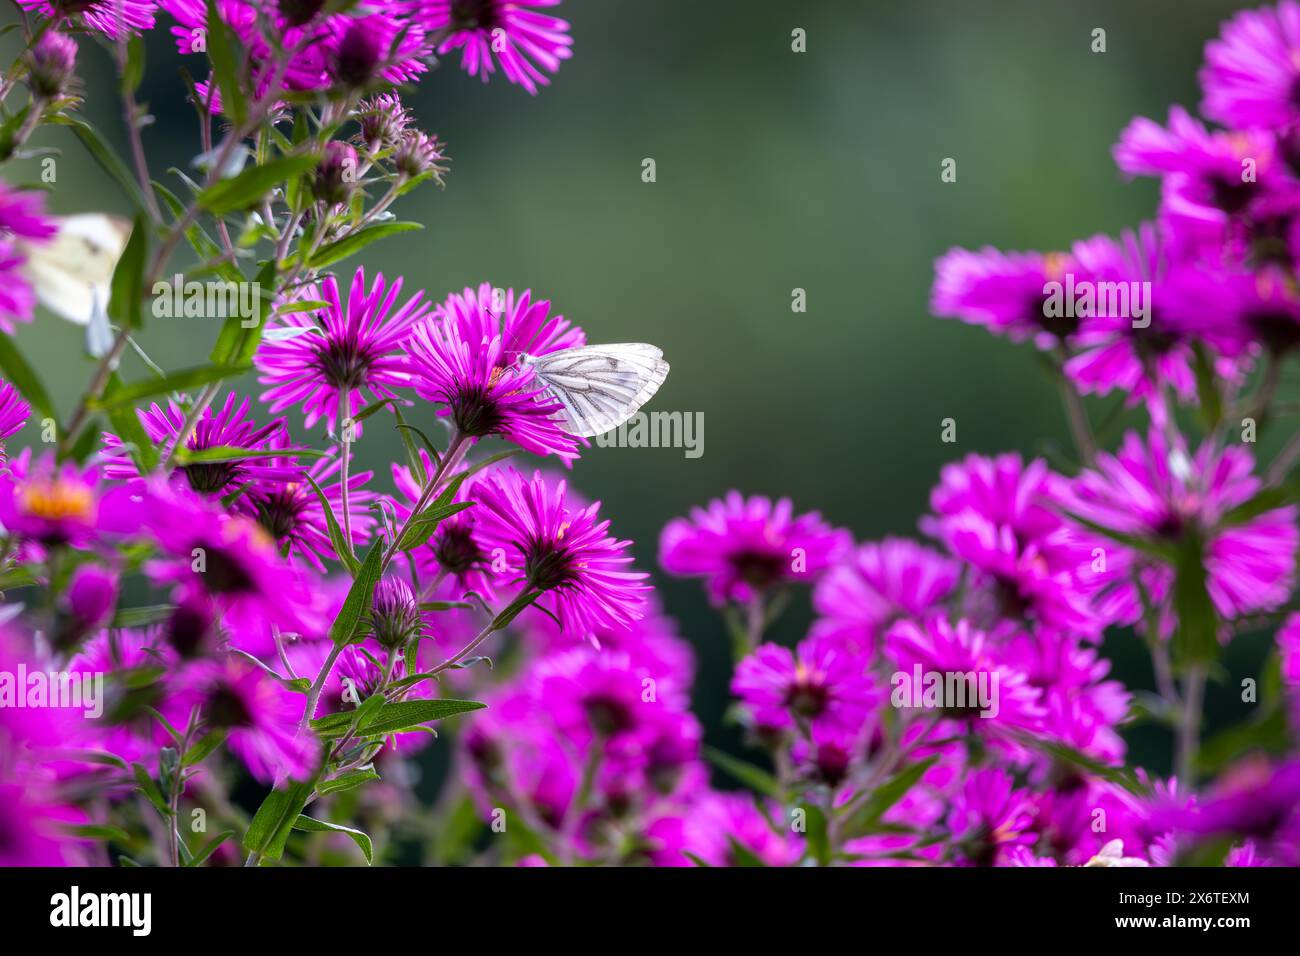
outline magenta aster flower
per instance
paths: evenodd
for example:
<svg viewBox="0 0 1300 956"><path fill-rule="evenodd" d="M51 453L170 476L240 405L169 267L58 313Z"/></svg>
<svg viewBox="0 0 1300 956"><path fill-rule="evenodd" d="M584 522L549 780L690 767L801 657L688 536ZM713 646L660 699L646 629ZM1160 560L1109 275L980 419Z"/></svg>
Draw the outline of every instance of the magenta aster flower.
<svg viewBox="0 0 1300 956"><path fill-rule="evenodd" d="M286 447L284 458L252 457L180 466L177 471L187 479L189 487L202 494L225 496L250 481L268 482L292 480L301 473L290 461L292 456L285 440L284 419L276 419L259 428L249 415L251 404L247 398L237 401L236 393L230 392L220 409L205 408L185 442L185 448L192 451L222 448L266 450L270 447ZM146 433L165 453L173 447L185 426L186 409L172 400L165 411L155 403L147 410L135 411ZM117 479L135 478L138 473L119 437L105 431L103 438L106 477Z"/></svg>
<svg viewBox="0 0 1300 956"><path fill-rule="evenodd" d="M23 271L27 257L15 248L12 242L0 236L0 334L13 335L17 329L13 322L31 322L36 304L35 295Z"/></svg>
<svg viewBox="0 0 1300 956"><path fill-rule="evenodd" d="M14 477L14 481L0 483L0 524L8 533L29 539L47 547L64 545L81 546L93 539L100 528L101 494L98 469L92 467L84 470L71 460L58 466L51 452Z"/></svg>
<svg viewBox="0 0 1300 956"><path fill-rule="evenodd" d="M305 412L305 427L310 428L323 419L334 432L342 419L354 417L368 404L364 391L380 398L397 398L393 390L409 384L401 348L413 325L425 317L430 308L419 292L396 308L403 282L400 278L387 287L382 275L378 274L367 291L364 270L359 268L353 278L347 303L343 303L335 278L329 275L318 289L304 291L304 299L325 301L328 306L314 313L298 312L281 316L277 325L285 337L272 333L261 342L255 359L261 383L271 386L262 396L274 413L299 404Z"/></svg>
<svg viewBox="0 0 1300 956"><path fill-rule="evenodd" d="M1083 393L1103 395L1117 389L1128 393L1130 404L1159 397L1161 385L1166 385L1181 398L1190 399L1196 393L1196 382L1192 367L1192 351L1176 323L1171 323L1162 310L1154 309L1155 302L1163 302L1161 283L1165 267L1160 240L1155 225L1143 224L1137 232L1125 232L1118 242L1103 234L1075 244L1071 252L1078 269L1077 281L1086 281L1099 290L1114 282L1127 291L1129 314L1096 308L1084 320L1074 343L1077 353L1065 363L1065 371ZM1147 313L1145 327L1135 327L1137 305L1131 296L1142 295Z"/></svg>
<svg viewBox="0 0 1300 956"><path fill-rule="evenodd" d="M221 621L233 645L256 655L271 648L269 629L272 625L287 633L310 635L317 633L322 625L319 607L306 574L283 560L274 540L258 523L244 516L228 516L187 491L154 483L149 488L149 529L159 545L163 556L146 564L146 570L156 585L174 584L179 604L190 598L208 597L222 610Z"/></svg>
<svg viewBox="0 0 1300 956"><path fill-rule="evenodd" d="M1072 636L1045 631L1032 635L1021 631L1003 644L1000 654L1010 667L1026 676L1028 684L1041 692L1041 699L1048 710L1044 728L1048 734L1108 763L1121 764L1126 747L1116 728L1128 715L1131 696L1119 682L1105 679L1111 664L1093 648L1083 646Z"/></svg>
<svg viewBox="0 0 1300 956"><path fill-rule="evenodd" d="M1204 340L1225 357L1247 361L1263 350L1275 356L1289 355L1300 347L1300 296L1291 288L1288 272L1269 264L1257 272L1200 270L1182 275L1168 290L1166 299L1177 312L1179 327Z"/></svg>
<svg viewBox="0 0 1300 956"><path fill-rule="evenodd" d="M1073 336L1079 325L1079 317L1056 312L1049 304L1053 282L1061 283L1074 266L1069 257L1060 253L1016 252L1004 253L990 246L977 251L954 248L936 262L930 310L939 318L955 318L967 323L986 327L990 332L1007 335L1013 342L1032 339L1039 348L1049 349Z"/></svg>
<svg viewBox="0 0 1300 956"><path fill-rule="evenodd" d="M138 33L151 29L154 25L154 14L157 4L143 0L17 0L18 6L27 11L38 13L47 17L102 33L111 38L116 38L123 33Z"/></svg>
<svg viewBox="0 0 1300 956"><path fill-rule="evenodd" d="M303 699L251 663L228 658L224 660L197 661L188 665L178 678L182 685L168 703L173 725L184 726L193 707L198 705L205 727L230 731L225 744L261 783L277 783L286 777L301 780L309 778L316 768L320 745L315 735L298 733L298 724L302 715Z"/></svg>
<svg viewBox="0 0 1300 956"><path fill-rule="evenodd" d="M975 597L981 599L979 610L983 618L1018 620L1028 617L1054 627L1096 637L1103 623L1084 599L1080 578L1090 567L1092 547L1083 534L1068 528L1054 509L1064 494L1065 480L1049 470L1042 459L1025 464L1017 453L992 457L973 455L942 468L940 484L933 490L930 501L937 516L924 519L920 526L979 572ZM1098 587L1102 581L1088 580L1089 587Z"/></svg>
<svg viewBox="0 0 1300 956"><path fill-rule="evenodd" d="M985 866L998 864L1015 848L1032 844L1033 805L1027 792L1016 789L1012 776L998 767L971 771L960 790L955 794L947 820L958 858L967 865Z"/></svg>
<svg viewBox="0 0 1300 956"><path fill-rule="evenodd" d="M486 282L475 288L466 287L461 293L452 293L437 309L435 314L458 327L462 339L470 343L499 336L503 339L502 366L513 366L521 353L537 356L586 344L585 333L558 314L552 314L550 300L534 299L530 289L518 294L511 288L498 289Z"/></svg>
<svg viewBox="0 0 1300 956"><path fill-rule="evenodd" d="M1300 729L1300 614L1291 614L1277 633L1277 641L1280 654L1282 679L1290 697L1292 725Z"/></svg>
<svg viewBox="0 0 1300 956"><path fill-rule="evenodd" d="M48 239L56 233L57 227L44 213L44 198L41 192L17 190L0 181L0 235L37 242Z"/></svg>
<svg viewBox="0 0 1300 956"><path fill-rule="evenodd" d="M24 427L31 413L31 408L16 387L0 379L0 463L4 460L3 444Z"/></svg>
<svg viewBox="0 0 1300 956"><path fill-rule="evenodd" d="M823 617L814 624L813 634L832 638L863 654L873 654L878 639L899 618L921 616L945 600L953 591L960 574L960 566L953 561L908 539L886 538L883 542L863 544L848 560L831 568L816 585L813 598L814 609Z"/></svg>
<svg viewBox="0 0 1300 956"><path fill-rule="evenodd" d="M1192 532L1202 540L1208 591L1220 615L1230 619L1247 613L1279 607L1288 600L1294 579L1296 549L1300 539L1295 506L1273 509L1244 522L1229 524L1223 520L1232 509L1252 498L1260 487L1260 480L1252 474L1255 458L1243 447L1234 445L1218 450L1209 442L1191 457L1182 443L1170 449L1162 432L1153 429L1145 441L1135 431L1127 434L1117 455L1100 454L1093 469L1083 472L1073 484L1068 510L1105 528L1176 547ZM1109 551L1124 550L1116 544Z"/></svg>
<svg viewBox="0 0 1300 956"><path fill-rule="evenodd" d="M837 641L813 637L801 642L795 651L776 644L763 644L738 664L731 685L732 693L740 699L755 725L765 731L792 729L799 726L834 729L853 739L860 734L870 713L883 701L883 694L866 671L865 658L847 650Z"/></svg>
<svg viewBox="0 0 1300 956"><path fill-rule="evenodd" d="M845 555L852 543L848 533L828 526L816 511L794 517L791 500L783 498L775 502L761 495L747 498L733 489L724 499L711 500L705 508L692 508L688 518L675 518L664 527L660 541L660 563L669 574L685 577L704 577L710 597L716 605L728 602L744 603L780 584L811 583Z"/></svg>
<svg viewBox="0 0 1300 956"><path fill-rule="evenodd" d="M790 866L796 864L802 854L802 842L785 827L778 829L770 820L781 822L781 809L769 806L766 812L755 805L753 798L747 794L708 791L691 805L686 821L686 849L711 866L738 866L751 856L770 866Z"/></svg>
<svg viewBox="0 0 1300 956"><path fill-rule="evenodd" d="M478 500L475 510L484 542L491 548L501 548L509 566L524 577L527 589L547 591L561 625L569 634L585 638L598 628L624 626L643 616L648 585L644 584L647 574L626 569L633 559L628 552L631 542L616 540L608 534L609 521L598 519L599 503L576 509L566 501L566 481L548 482L539 471L529 480L511 467L487 476L476 485Z"/></svg>
<svg viewBox="0 0 1300 956"><path fill-rule="evenodd" d="M1163 178L1161 220L1176 250L1212 252L1228 231L1234 218L1248 211L1253 204L1268 193L1292 182L1279 158L1272 135L1259 131L1211 132L1180 107L1172 107L1167 128L1145 117L1136 117L1124 131L1112 152L1121 170L1130 175L1155 175Z"/></svg>
<svg viewBox="0 0 1300 956"><path fill-rule="evenodd" d="M1254 841L1260 852L1294 867L1300 859L1300 761L1292 760L1274 765L1261 758L1251 758L1229 769L1207 796L1201 797L1195 805L1159 810L1153 814L1152 828L1172 830L1180 848L1208 837L1228 835L1243 837Z"/></svg>
<svg viewBox="0 0 1300 956"><path fill-rule="evenodd" d="M324 570L323 559L337 559L329 532L328 520L323 505L308 478L321 488L341 528L343 485L340 475L342 460L336 453L315 460L309 469L295 463L292 459L260 459L266 463L294 470L296 480L284 481L276 473L272 478L252 477L245 486L245 490L234 503L235 510L255 519L275 540L279 546L298 556L320 572ZM368 507L379 495L363 488L373 475L371 471L351 472L348 477L350 527L353 547L363 545L369 538L376 523Z"/></svg>
<svg viewBox="0 0 1300 956"><path fill-rule="evenodd" d="M428 69L423 60L431 51L422 25L406 15L404 4L390 4L384 9L365 3L349 13L323 14L323 4L287 2L270 4L245 0L217 0L220 17L247 48L255 95L264 97L277 74L277 63L286 61L280 83L287 91L314 91L327 89L337 83L351 87L382 78L393 83L411 82ZM193 53L196 30L207 28L205 0L159 0L179 25L171 28L182 54ZM268 38L263 31L268 23L275 36ZM200 84L199 96L207 96L206 85ZM221 106L214 98L213 109Z"/></svg>
<svg viewBox="0 0 1300 956"><path fill-rule="evenodd" d="M572 38L568 35L569 23L537 11L558 5L559 0L418 0L416 7L429 35L445 36L436 51L442 55L459 48L463 69L472 76L480 76L485 83L494 72L498 62L507 79L535 95L539 85L549 85L548 73L555 73L563 60L571 56Z"/></svg>
<svg viewBox="0 0 1300 956"><path fill-rule="evenodd" d="M986 714L979 701L943 701L940 708L945 719L960 722L973 731L995 738L1008 728L1037 729L1044 714L1039 690L1032 686L1024 673L1015 669L985 633L974 628L964 619L952 625L945 617L933 616L921 623L908 620L897 622L886 635L884 648L887 655L899 668L892 679L891 702L910 707L918 697L924 706L923 692L926 674L950 675L970 675L985 687L991 702ZM918 667L922 676L921 687L915 686L915 675ZM900 682L900 675L907 678L907 683Z"/></svg>
<svg viewBox="0 0 1300 956"><path fill-rule="evenodd" d="M1201 108L1206 116L1229 127L1286 129L1300 121L1300 104L1295 96L1300 84L1300 5L1292 0L1282 0L1275 6L1240 12L1222 26L1219 37L1206 45L1204 66L1198 76L1205 95Z"/></svg>
<svg viewBox="0 0 1300 956"><path fill-rule="evenodd" d="M465 339L456 324L430 319L415 326L406 342L410 372L418 396L442 405L437 414L450 416L461 435L474 439L496 434L538 455L554 454L566 461L578 458L579 439L562 430L556 417L562 406L533 383L533 371L506 365L503 340L500 336L478 339Z"/></svg>

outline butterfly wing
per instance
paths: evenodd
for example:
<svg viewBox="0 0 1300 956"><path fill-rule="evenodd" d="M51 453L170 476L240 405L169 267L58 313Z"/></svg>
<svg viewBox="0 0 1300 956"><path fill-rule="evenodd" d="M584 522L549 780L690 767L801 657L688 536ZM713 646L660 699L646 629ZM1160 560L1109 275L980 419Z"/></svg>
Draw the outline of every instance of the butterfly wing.
<svg viewBox="0 0 1300 956"><path fill-rule="evenodd" d="M86 327L107 305L112 275L125 249L132 223L120 217L103 214L86 214L57 218L58 232L47 242L23 244L27 259L24 270L41 304L52 312L69 321Z"/></svg>
<svg viewBox="0 0 1300 956"><path fill-rule="evenodd" d="M591 437L608 432L628 420L655 394L666 378L669 368L659 348L641 343L582 346L529 358L537 379L563 407L557 414L566 431L576 436Z"/></svg>

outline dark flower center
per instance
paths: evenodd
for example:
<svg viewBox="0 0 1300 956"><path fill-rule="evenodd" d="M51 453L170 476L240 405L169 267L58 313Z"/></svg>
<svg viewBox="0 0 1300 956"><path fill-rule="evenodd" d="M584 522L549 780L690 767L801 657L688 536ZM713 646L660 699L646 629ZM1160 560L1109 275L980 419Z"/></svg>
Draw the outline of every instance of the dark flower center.
<svg viewBox="0 0 1300 956"><path fill-rule="evenodd" d="M252 726L252 717L242 699L228 687L220 686L212 691L207 700L206 712L210 721L215 725L221 727L237 727Z"/></svg>
<svg viewBox="0 0 1300 956"><path fill-rule="evenodd" d="M216 463L204 463L186 466L182 469L192 489L202 494L215 494L226 489L239 473L241 462L218 462Z"/></svg>
<svg viewBox="0 0 1300 956"><path fill-rule="evenodd" d="M458 576L465 574L481 563L485 556L473 538L470 525L463 523L443 525L434 546L435 556L439 565L449 573Z"/></svg>
<svg viewBox="0 0 1300 956"><path fill-rule="evenodd" d="M255 582L245 567L227 552L215 547L202 545L198 546L205 552L205 568L203 575L206 588L209 592L217 594L236 594L255 591Z"/></svg>
<svg viewBox="0 0 1300 956"><path fill-rule="evenodd" d="M256 503L258 523L279 542L287 539L299 526L301 514L306 504L305 500L293 490L286 489L260 498Z"/></svg>
<svg viewBox="0 0 1300 956"><path fill-rule="evenodd" d="M633 716L622 701L605 694L594 694L584 699L584 708L588 719L593 729L598 735L606 737L629 730L634 726Z"/></svg>
<svg viewBox="0 0 1300 956"><path fill-rule="evenodd" d="M166 639L176 651L184 657L193 657L204 644L210 628L210 618L199 609L184 603L172 613L165 626Z"/></svg>
<svg viewBox="0 0 1300 956"><path fill-rule="evenodd" d="M826 710L829 702L829 694L826 687L819 683L814 683L805 676L800 675L787 691L785 703L792 712L802 717L813 718L818 716Z"/></svg>
<svg viewBox="0 0 1300 956"><path fill-rule="evenodd" d="M1237 214L1245 209L1256 194L1255 183L1243 181L1240 177L1216 174L1210 177L1207 183L1212 197L1213 204L1218 208L1230 214Z"/></svg>
<svg viewBox="0 0 1300 956"><path fill-rule="evenodd" d="M360 387L365 381L373 360L369 350L355 342L330 339L317 353L316 366L329 384L341 391L350 391Z"/></svg>
<svg viewBox="0 0 1300 956"><path fill-rule="evenodd" d="M289 26L301 26L312 20L325 5L324 0L280 0L278 5L281 15Z"/></svg>
<svg viewBox="0 0 1300 956"><path fill-rule="evenodd" d="M1281 311L1259 311L1246 316L1246 324L1260 341L1274 354L1281 354L1289 351L1300 345L1300 325L1292 315Z"/></svg>
<svg viewBox="0 0 1300 956"><path fill-rule="evenodd" d="M494 0L453 0L452 7L452 16L454 23L462 28L470 28L491 29L499 24L497 4Z"/></svg>
<svg viewBox="0 0 1300 956"><path fill-rule="evenodd" d="M568 550L557 544L550 544L530 549L532 553L525 562L525 573L530 586L536 589L548 590L570 583L575 577L572 560Z"/></svg>
<svg viewBox="0 0 1300 956"><path fill-rule="evenodd" d="M787 565L785 556L778 553L749 550L742 550L731 555L730 562L737 576L755 589L764 589L778 582L783 578Z"/></svg>
<svg viewBox="0 0 1300 956"><path fill-rule="evenodd" d="M1037 293L1031 297L1028 307L1030 319L1045 331L1063 341L1077 333L1080 323L1080 316L1064 314L1058 315L1049 315L1047 306L1050 296ZM1060 312L1066 311L1063 305Z"/></svg>
<svg viewBox="0 0 1300 956"><path fill-rule="evenodd" d="M482 437L497 433L502 425L502 418L498 404L490 399L487 390L480 388L470 388L454 397L450 403L454 420L465 437Z"/></svg>

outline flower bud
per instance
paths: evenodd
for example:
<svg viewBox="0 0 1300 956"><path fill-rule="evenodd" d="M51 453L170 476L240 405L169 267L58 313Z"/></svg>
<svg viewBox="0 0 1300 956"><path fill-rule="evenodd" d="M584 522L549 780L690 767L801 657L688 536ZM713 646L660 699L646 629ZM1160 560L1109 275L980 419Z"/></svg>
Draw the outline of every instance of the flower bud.
<svg viewBox="0 0 1300 956"><path fill-rule="evenodd" d="M74 572L60 606L57 622L52 634L52 642L60 651L68 651L80 644L85 638L105 625L111 618L116 608L119 590L117 577L112 571L97 564L84 564Z"/></svg>
<svg viewBox="0 0 1300 956"><path fill-rule="evenodd" d="M442 164L447 158L443 151L444 145L436 139L419 130L408 130L403 134L391 161L400 176L413 178L427 172L431 172L435 181L442 185L442 178L449 169Z"/></svg>
<svg viewBox="0 0 1300 956"><path fill-rule="evenodd" d="M76 40L56 30L48 29L26 55L28 71L28 83L34 95L39 98L53 99L65 94L74 75L77 50Z"/></svg>
<svg viewBox="0 0 1300 956"><path fill-rule="evenodd" d="M331 206L348 202L357 186L359 165L358 154L352 146L344 142L336 140L327 145L324 156L317 167L313 181L313 191L316 198Z"/></svg>
<svg viewBox="0 0 1300 956"><path fill-rule="evenodd" d="M372 605L372 634L379 643L390 651L400 650L411 640L419 636L422 626L422 620L416 600L409 586L401 578L389 577L381 581L376 588Z"/></svg>

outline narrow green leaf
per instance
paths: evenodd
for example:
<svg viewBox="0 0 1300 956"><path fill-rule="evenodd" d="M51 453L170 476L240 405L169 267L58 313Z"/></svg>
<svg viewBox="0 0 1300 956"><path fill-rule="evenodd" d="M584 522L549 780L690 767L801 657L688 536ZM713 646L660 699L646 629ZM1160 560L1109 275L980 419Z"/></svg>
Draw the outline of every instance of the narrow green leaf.
<svg viewBox="0 0 1300 956"><path fill-rule="evenodd" d="M105 409L137 402L143 399L185 391L247 372L247 366L232 367L228 366L198 366L171 373L166 376L124 385L110 396L106 395L96 402L91 403L92 408Z"/></svg>
<svg viewBox="0 0 1300 956"><path fill-rule="evenodd" d="M189 867L197 867L203 863L223 844L236 834L234 830L226 830L211 838L185 865Z"/></svg>
<svg viewBox="0 0 1300 956"><path fill-rule="evenodd" d="M122 327L138 329L142 326L143 284L148 248L148 233L143 215L139 213L135 218L127 244L115 268L111 279L110 294L107 310L109 318Z"/></svg>
<svg viewBox="0 0 1300 956"><path fill-rule="evenodd" d="M263 165L249 167L235 177L219 181L203 191L198 198L199 205L208 212L218 215L234 212L252 207L276 187L291 178L301 175L314 167L317 161L315 156L309 154L281 157Z"/></svg>
<svg viewBox="0 0 1300 956"><path fill-rule="evenodd" d="M708 761L721 769L738 781L745 784L758 793L779 800L782 795L780 785L774 776L761 768L712 747L705 747L703 753Z"/></svg>
<svg viewBox="0 0 1300 956"><path fill-rule="evenodd" d="M363 639L365 635L360 623L370 614L374 592L382 572L382 565L385 543L383 537L377 537L367 554L350 589L343 605L330 630L330 636L336 645L344 646Z"/></svg>
<svg viewBox="0 0 1300 956"><path fill-rule="evenodd" d="M207 48L213 67L213 75L221 95L222 111L233 120L237 126L242 125L247 117L247 100L238 78L240 56L236 52L238 44L231 29L226 24L221 16L216 0L207 0L206 20Z"/></svg>
<svg viewBox="0 0 1300 956"><path fill-rule="evenodd" d="M57 420L53 404L48 393L37 374L18 350L12 337L8 335L0 335L0 366L6 379L13 384L42 417Z"/></svg>
<svg viewBox="0 0 1300 956"><path fill-rule="evenodd" d="M312 255L309 265L314 269L323 269L355 254L373 242L390 236L424 228L421 224L413 222L386 222L368 226L337 241L326 244Z"/></svg>
<svg viewBox="0 0 1300 956"><path fill-rule="evenodd" d="M320 820L304 815L300 815L294 824L293 828L301 831L342 833L348 835L362 852L369 866L373 861L373 848L371 839L367 834L360 830Z"/></svg>
<svg viewBox="0 0 1300 956"><path fill-rule="evenodd" d="M345 539L341 526L334 513L332 505L325 493L310 475L305 475L307 480L317 496L326 520L328 532L335 554L355 579L361 566L354 553L351 543Z"/></svg>
<svg viewBox="0 0 1300 956"><path fill-rule="evenodd" d="M106 143L96 128L89 123L79 119L72 119L69 125L82 144L96 161L124 190L136 210L143 210L146 206L143 195L138 184L126 165Z"/></svg>
<svg viewBox="0 0 1300 956"><path fill-rule="evenodd" d="M244 836L243 845L248 852L260 854L264 859L277 860L282 856L288 835L315 787L311 782L299 783L294 782L285 789L271 791L257 810Z"/></svg>
<svg viewBox="0 0 1300 956"><path fill-rule="evenodd" d="M408 551L425 544L436 531L441 521L474 505L472 501L433 504L411 522L401 540L399 550Z"/></svg>

